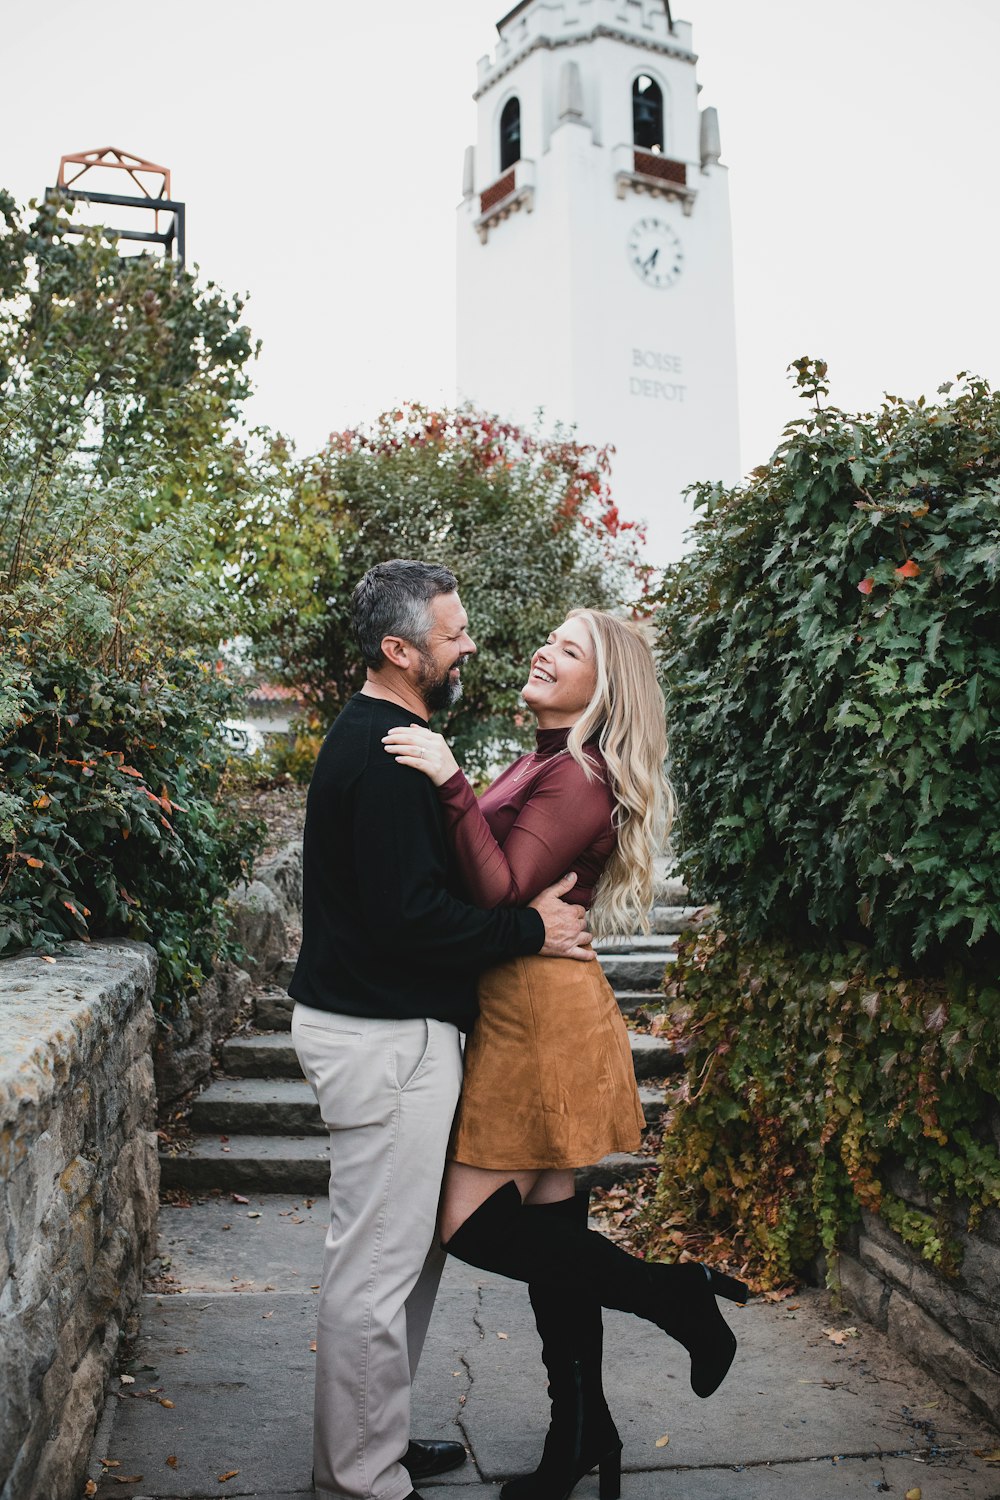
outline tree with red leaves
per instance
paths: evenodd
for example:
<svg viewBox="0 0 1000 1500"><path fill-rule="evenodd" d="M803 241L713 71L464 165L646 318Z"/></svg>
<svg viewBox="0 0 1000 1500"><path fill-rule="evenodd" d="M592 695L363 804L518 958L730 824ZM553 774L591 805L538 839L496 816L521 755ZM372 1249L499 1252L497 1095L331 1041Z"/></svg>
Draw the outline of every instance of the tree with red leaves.
<svg viewBox="0 0 1000 1500"><path fill-rule="evenodd" d="M643 532L620 515L611 493L611 450L588 446L563 433L548 439L473 409L436 411L408 404L385 413L369 426L332 434L323 452L302 465L291 496L264 527L257 518L250 532L260 539L244 561L245 571L262 581L293 552L296 586L272 603L267 634L286 677L306 689L318 723L326 723L364 679L349 625L350 590L365 570L379 560L402 556L444 563L455 571L480 655L466 668L464 696L449 717L446 728L470 770L483 769L497 749L525 742L517 701L531 652L572 606L634 606L647 591L650 568L642 561Z"/></svg>

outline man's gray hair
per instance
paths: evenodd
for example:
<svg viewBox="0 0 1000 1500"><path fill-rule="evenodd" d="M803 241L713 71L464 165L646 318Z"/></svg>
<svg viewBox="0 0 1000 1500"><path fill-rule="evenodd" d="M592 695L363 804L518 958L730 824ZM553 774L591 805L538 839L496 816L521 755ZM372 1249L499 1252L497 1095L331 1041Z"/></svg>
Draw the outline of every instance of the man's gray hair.
<svg viewBox="0 0 1000 1500"><path fill-rule="evenodd" d="M443 566L404 559L394 559L374 565L361 579L352 594L352 621L355 637L366 666L375 670L386 664L380 644L385 636L398 636L410 642L419 650L425 649L431 625L430 604L435 597L456 591L457 579L451 571Z"/></svg>

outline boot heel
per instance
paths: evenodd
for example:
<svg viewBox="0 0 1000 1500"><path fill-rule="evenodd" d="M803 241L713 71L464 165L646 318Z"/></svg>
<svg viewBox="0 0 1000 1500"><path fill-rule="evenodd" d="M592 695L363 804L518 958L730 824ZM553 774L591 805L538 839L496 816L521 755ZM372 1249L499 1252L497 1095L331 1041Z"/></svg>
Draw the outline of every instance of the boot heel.
<svg viewBox="0 0 1000 1500"><path fill-rule="evenodd" d="M710 1282L713 1293L717 1296L744 1306L749 1298L749 1290L746 1284L716 1270L712 1270L710 1274Z"/></svg>
<svg viewBox="0 0 1000 1500"><path fill-rule="evenodd" d="M619 1500L621 1492L621 1446L601 1458L599 1464L599 1494L600 1500Z"/></svg>

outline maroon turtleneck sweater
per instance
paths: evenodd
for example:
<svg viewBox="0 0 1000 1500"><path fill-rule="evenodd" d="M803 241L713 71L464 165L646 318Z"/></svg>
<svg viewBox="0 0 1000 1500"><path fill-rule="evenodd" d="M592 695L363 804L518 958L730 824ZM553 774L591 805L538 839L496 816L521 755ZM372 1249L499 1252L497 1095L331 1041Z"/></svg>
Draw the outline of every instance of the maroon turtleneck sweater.
<svg viewBox="0 0 1000 1500"><path fill-rule="evenodd" d="M591 780L566 749L568 729L537 730L535 752L520 757L477 798L460 770L438 789L448 837L473 903L484 908L525 905L549 885L573 870L578 878L564 900L589 907L604 865L615 847L616 836L612 821L614 797L607 783L607 770L595 742L585 748L595 772Z"/></svg>

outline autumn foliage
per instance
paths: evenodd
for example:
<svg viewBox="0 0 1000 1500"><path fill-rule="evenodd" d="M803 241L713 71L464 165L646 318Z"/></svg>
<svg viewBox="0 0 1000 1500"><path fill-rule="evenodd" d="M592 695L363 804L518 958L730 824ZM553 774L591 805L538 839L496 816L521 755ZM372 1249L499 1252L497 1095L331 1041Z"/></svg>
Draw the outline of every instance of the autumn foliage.
<svg viewBox="0 0 1000 1500"><path fill-rule="evenodd" d="M862 1207L875 1210L946 1273L958 1262L954 1214L972 1225L985 1207L1000 1205L1000 763L996 748L1000 679L1000 400L982 381L965 377L936 404L888 397L877 414L846 414L827 405L826 365L802 359L793 368L810 412L790 426L773 460L732 491L702 490L694 551L666 575L660 613L675 778L683 811L676 835L684 873L697 896L720 902L718 922L685 942L668 981L669 1007L690 1046L654 1208L645 1216L650 1245L662 1246L679 1234L714 1252L727 1243L762 1286L778 1286L821 1249L831 1250ZM895 1191L898 1172L909 1173L929 1207L915 1211Z"/></svg>
<svg viewBox="0 0 1000 1500"><path fill-rule="evenodd" d="M364 679L349 623L350 594L357 579L375 562L398 555L440 562L454 569L479 653L463 672L464 696L446 723L466 766L475 773L500 747L524 742L517 698L531 652L570 607L606 607L641 598L649 580L640 527L621 517L611 494L611 453L562 435L550 440L474 409L437 411L410 404L384 413L370 426L332 434L321 454L305 461L281 502L262 495L242 563L243 585L258 606L257 636L286 677L308 690L317 724L326 724ZM282 584L293 568L293 587Z"/></svg>

